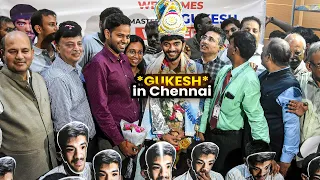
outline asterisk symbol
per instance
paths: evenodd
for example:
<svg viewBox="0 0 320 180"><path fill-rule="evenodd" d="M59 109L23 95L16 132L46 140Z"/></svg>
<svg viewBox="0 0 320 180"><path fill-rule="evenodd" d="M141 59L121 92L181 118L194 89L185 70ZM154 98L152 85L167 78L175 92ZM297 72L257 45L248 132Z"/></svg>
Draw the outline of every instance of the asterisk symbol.
<svg viewBox="0 0 320 180"><path fill-rule="evenodd" d="M203 79L203 81L208 81L208 77L206 76L204 76Z"/></svg>
<svg viewBox="0 0 320 180"><path fill-rule="evenodd" d="M143 79L143 77L142 76L138 76L137 80L140 81L144 80Z"/></svg>

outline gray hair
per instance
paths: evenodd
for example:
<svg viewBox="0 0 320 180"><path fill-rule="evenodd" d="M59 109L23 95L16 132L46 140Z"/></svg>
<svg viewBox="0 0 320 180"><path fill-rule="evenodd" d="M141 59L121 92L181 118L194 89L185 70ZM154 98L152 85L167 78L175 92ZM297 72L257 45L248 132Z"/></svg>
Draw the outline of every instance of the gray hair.
<svg viewBox="0 0 320 180"><path fill-rule="evenodd" d="M309 49L307 54L306 61L309 62L311 61L311 58L313 54L319 52L320 50L320 41L318 42L316 42L311 45Z"/></svg>
<svg viewBox="0 0 320 180"><path fill-rule="evenodd" d="M290 44L293 40L297 40L302 42L303 44L303 48L305 51L306 47L306 40L299 34L295 33L292 33L288 34L285 38L285 40Z"/></svg>
<svg viewBox="0 0 320 180"><path fill-rule="evenodd" d="M289 64L289 60L291 56L291 52L289 44L284 40L280 38L272 38L269 43L267 51L265 55L266 55L270 54L273 61L276 65L281 66L288 66Z"/></svg>

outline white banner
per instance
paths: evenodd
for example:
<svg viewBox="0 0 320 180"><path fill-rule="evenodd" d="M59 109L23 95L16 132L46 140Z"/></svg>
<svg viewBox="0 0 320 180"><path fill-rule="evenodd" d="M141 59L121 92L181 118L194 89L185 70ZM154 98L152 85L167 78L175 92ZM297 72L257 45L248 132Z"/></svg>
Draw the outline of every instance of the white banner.
<svg viewBox="0 0 320 180"><path fill-rule="evenodd" d="M140 36L144 39L146 39L144 28L145 24L150 20L155 19L154 7L157 1L155 0L76 0L78 1L70 0L30 0L26 1L18 0L0 0L1 7L0 8L0 14L10 17L9 14L11 8L17 4L29 4L38 9L42 9L44 8L52 10L56 12L58 22L69 20L75 21L81 25L85 34L99 31L98 21L101 11L108 7L119 7L132 21L132 34L136 34ZM232 17L236 18L240 20L247 16L255 16L259 18L264 25L266 12L266 0L219 0L196 0L186 1L181 1L183 8L183 17L185 22L189 29L189 30L185 37L188 38L192 37L194 33L193 24L195 16L199 13L208 13L212 19L213 24L218 25L225 19ZM264 26L262 26L262 36L264 33Z"/></svg>

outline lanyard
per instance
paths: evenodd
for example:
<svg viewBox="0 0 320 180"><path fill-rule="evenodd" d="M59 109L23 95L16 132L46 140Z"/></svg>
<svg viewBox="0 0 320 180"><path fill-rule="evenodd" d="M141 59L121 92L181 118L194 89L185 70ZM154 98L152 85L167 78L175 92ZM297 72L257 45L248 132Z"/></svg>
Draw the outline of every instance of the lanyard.
<svg viewBox="0 0 320 180"><path fill-rule="evenodd" d="M231 83L231 82L236 80L236 78L250 65L248 64L244 66L238 73L231 77L230 81L228 83L222 92L221 92L223 85L223 84L228 73L231 69L229 69L222 79L223 80L219 82L219 86L217 87L220 87L219 93L220 91L219 98L218 96L217 98L218 94L217 93L216 100L218 98L218 101L216 102L220 101L220 106L222 102L222 98L226 90Z"/></svg>

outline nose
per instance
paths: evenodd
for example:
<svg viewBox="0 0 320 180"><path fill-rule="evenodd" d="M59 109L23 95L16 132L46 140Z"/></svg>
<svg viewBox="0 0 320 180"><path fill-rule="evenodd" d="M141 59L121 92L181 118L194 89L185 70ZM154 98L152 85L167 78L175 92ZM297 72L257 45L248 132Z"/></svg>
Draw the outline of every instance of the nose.
<svg viewBox="0 0 320 180"><path fill-rule="evenodd" d="M32 29L31 24L27 23L26 26L26 32L32 32Z"/></svg>
<svg viewBox="0 0 320 180"><path fill-rule="evenodd" d="M23 59L23 55L21 51L18 51L16 58L16 59L20 60L18 59Z"/></svg>
<svg viewBox="0 0 320 180"><path fill-rule="evenodd" d="M75 151L74 158L77 159L82 159L83 157L83 155L82 150L76 149Z"/></svg>
<svg viewBox="0 0 320 180"><path fill-rule="evenodd" d="M234 33L230 30L228 33L229 37Z"/></svg>
<svg viewBox="0 0 320 180"><path fill-rule="evenodd" d="M56 25L55 24L54 31L56 32L58 30L58 26Z"/></svg>
<svg viewBox="0 0 320 180"><path fill-rule="evenodd" d="M160 175L160 177L163 177L165 179L169 179L169 174L170 176L169 169L165 168L161 168Z"/></svg>

